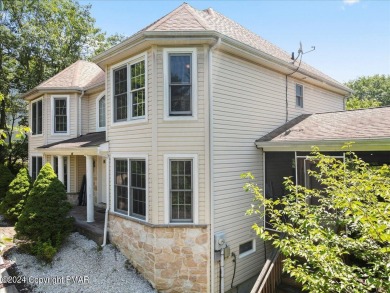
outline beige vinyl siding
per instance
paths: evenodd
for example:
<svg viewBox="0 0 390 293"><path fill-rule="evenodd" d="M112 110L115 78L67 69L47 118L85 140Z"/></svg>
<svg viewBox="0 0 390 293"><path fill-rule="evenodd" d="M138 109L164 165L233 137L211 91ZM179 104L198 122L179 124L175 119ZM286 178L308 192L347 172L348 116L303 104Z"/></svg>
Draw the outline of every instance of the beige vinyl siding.
<svg viewBox="0 0 390 293"><path fill-rule="evenodd" d="M239 284L251 277L257 275L263 265L265 256L263 242L254 233L251 228L255 219L245 215L245 211L249 208L252 201L252 195L244 192L242 188L244 181L240 179L240 174L251 171L256 178L258 185L263 186L263 167L262 152L255 148L254 141L282 124L286 121L285 76L257 65L220 52L214 52L213 57L213 73L212 77L213 101L213 150L214 224L214 232L225 232L227 243L231 249L237 256L237 269L234 284ZM289 120L302 113L343 110L343 101L342 97L304 83L299 82L304 85L304 109L295 108L295 82L289 77L288 90ZM256 252L239 259L239 245L256 238ZM233 264L231 256L225 263L225 288L230 288L233 272ZM215 263L214 278L215 285L213 289L217 292L219 288L219 265Z"/></svg>
<svg viewBox="0 0 390 293"><path fill-rule="evenodd" d="M81 134L84 135L92 131L89 129L91 129L90 124L94 114L92 108L91 110L91 106L90 99L91 101L91 96L83 96L81 99L81 117L79 117L81 124ZM79 103L79 101L76 102ZM95 108L95 106L92 107Z"/></svg>
<svg viewBox="0 0 390 293"><path fill-rule="evenodd" d="M146 55L147 75L147 122L132 122L121 125L112 124L112 69L115 65L108 67L107 74L107 97L106 101L107 111L107 131L111 154L119 153L148 155L148 221L155 224L164 224L164 213L168 210L164 202L165 171L164 166L164 154L179 154L198 155L198 183L199 224L209 223L208 214L206 207L209 200L205 195L205 126L204 97L205 93L204 86L205 76L204 65L206 51L201 47L197 47L197 99L198 119L189 121L164 121L164 78L163 47L156 46L148 50ZM112 192L112 185L109 190ZM153 109L152 105L157 105Z"/></svg>
<svg viewBox="0 0 390 293"><path fill-rule="evenodd" d="M47 104L48 104L45 122L47 126L47 139L46 143L48 144L68 139L75 137L77 137L78 119L77 121L78 105L78 95L73 93L49 94L46 95ZM67 135L63 134L52 134L52 130L54 126L52 118L53 113L51 107L51 103L52 96L69 96L69 105L67 105L69 108L69 115L67 118L69 122L68 124L69 128Z"/></svg>

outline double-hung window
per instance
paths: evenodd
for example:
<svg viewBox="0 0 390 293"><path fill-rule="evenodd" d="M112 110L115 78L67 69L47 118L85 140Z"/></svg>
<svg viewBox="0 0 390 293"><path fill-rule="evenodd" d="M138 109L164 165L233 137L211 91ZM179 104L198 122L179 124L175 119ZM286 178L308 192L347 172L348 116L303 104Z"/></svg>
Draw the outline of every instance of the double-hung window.
<svg viewBox="0 0 390 293"><path fill-rule="evenodd" d="M127 121L145 118L146 112L146 85L145 60L136 59L138 60L130 62L123 66L113 70L113 86L114 108L114 122L118 122Z"/></svg>
<svg viewBox="0 0 390 293"><path fill-rule="evenodd" d="M32 156L31 169L31 176L33 181L35 181L38 175L40 170L42 167L42 157L40 156Z"/></svg>
<svg viewBox="0 0 390 293"><path fill-rule="evenodd" d="M165 195L166 215L165 219L166 223L191 223L198 224L198 180L197 155L166 154L165 156Z"/></svg>
<svg viewBox="0 0 390 293"><path fill-rule="evenodd" d="M303 86L299 84L296 84L296 106L302 108L303 108Z"/></svg>
<svg viewBox="0 0 390 293"><path fill-rule="evenodd" d="M32 133L33 135L42 134L42 99L32 103Z"/></svg>
<svg viewBox="0 0 390 293"><path fill-rule="evenodd" d="M69 115L69 101L68 96L53 96L52 99L52 105L53 121L52 119L53 125L53 133L56 134L66 134L68 133Z"/></svg>
<svg viewBox="0 0 390 293"><path fill-rule="evenodd" d="M164 51L164 97L165 119L171 120L180 119L196 119L197 113L197 96L196 92L197 82L197 63L196 48L166 48Z"/></svg>
<svg viewBox="0 0 390 293"><path fill-rule="evenodd" d="M170 218L171 222L192 222L193 218L193 198L192 167L193 163L192 160L170 160Z"/></svg>
<svg viewBox="0 0 390 293"><path fill-rule="evenodd" d="M121 159L114 159L114 194L115 198L114 205L114 210L119 213L138 218L145 220L146 216L146 163L145 159Z"/></svg>

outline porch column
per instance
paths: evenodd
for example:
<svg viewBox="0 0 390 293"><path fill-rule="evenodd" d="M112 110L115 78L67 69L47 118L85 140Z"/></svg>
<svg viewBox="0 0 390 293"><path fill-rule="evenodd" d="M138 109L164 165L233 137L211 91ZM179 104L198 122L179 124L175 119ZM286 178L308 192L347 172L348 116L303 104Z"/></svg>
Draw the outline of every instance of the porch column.
<svg viewBox="0 0 390 293"><path fill-rule="evenodd" d="M58 160L58 178L63 184L64 182L64 157L62 156L57 156Z"/></svg>
<svg viewBox="0 0 390 293"><path fill-rule="evenodd" d="M87 203L87 222L94 222L94 216L93 187L93 156L89 155L86 155L86 183Z"/></svg>

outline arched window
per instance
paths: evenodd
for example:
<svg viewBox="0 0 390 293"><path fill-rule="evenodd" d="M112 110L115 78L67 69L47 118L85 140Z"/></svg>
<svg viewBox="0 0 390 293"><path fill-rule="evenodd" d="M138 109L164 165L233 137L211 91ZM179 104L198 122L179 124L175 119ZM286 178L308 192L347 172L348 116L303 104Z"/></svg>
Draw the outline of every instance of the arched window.
<svg viewBox="0 0 390 293"><path fill-rule="evenodd" d="M104 130L106 126L106 104L105 95L104 95L97 99L97 129L100 130Z"/></svg>

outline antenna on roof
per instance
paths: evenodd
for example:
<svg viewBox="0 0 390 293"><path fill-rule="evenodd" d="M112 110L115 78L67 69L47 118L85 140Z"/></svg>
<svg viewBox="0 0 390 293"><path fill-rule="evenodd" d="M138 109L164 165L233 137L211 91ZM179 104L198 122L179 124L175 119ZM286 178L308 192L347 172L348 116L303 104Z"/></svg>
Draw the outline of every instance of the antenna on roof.
<svg viewBox="0 0 390 293"><path fill-rule="evenodd" d="M312 45L311 50L304 52L303 53L303 48L301 40L299 43L298 56L295 58L294 52L292 52L291 59L292 60L294 61L291 63L295 63L296 60L300 57L302 57L302 55L306 54L315 50L315 46L313 46Z"/></svg>

